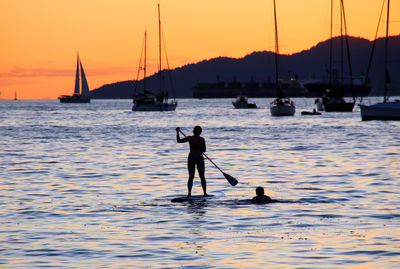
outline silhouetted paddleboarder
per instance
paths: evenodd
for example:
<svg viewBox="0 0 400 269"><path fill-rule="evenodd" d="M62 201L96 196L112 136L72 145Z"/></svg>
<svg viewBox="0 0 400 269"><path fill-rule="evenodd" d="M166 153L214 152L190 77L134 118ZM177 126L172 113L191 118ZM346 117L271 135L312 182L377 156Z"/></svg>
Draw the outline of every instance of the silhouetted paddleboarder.
<svg viewBox="0 0 400 269"><path fill-rule="evenodd" d="M270 197L264 194L264 188L262 187L257 187L256 190L256 196L252 198L251 203L260 204L262 204L271 203L272 201Z"/></svg>
<svg viewBox="0 0 400 269"><path fill-rule="evenodd" d="M200 126L195 126L193 130L193 136L188 136L181 139L179 133L181 128L177 127L176 130L176 138L178 143L182 143L189 142L190 147L190 151L188 156L187 165L188 169L189 177L187 185L188 189L188 196L191 196L191 193L195 171L196 165L197 167L198 173L201 180L201 184L203 191L204 196L208 196L206 190L205 167L203 153L206 152L206 146L205 139L200 136L202 129Z"/></svg>

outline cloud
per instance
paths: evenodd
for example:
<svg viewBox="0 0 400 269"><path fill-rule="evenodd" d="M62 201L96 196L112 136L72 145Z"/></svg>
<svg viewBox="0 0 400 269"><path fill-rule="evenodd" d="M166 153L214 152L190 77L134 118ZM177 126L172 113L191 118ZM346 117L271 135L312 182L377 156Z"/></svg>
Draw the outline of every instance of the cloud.
<svg viewBox="0 0 400 269"><path fill-rule="evenodd" d="M32 69L19 67L14 67L9 71L0 73L0 77L3 78L28 78L33 77L54 76L64 76L71 75L71 70L65 69L54 69L36 68Z"/></svg>
<svg viewBox="0 0 400 269"><path fill-rule="evenodd" d="M31 68L15 67L6 72L0 72L0 78L24 78L47 77L72 77L76 74L74 69L46 68ZM135 72L133 67L104 67L106 68L86 69L85 67L85 72L87 76L96 76L119 75L134 74Z"/></svg>

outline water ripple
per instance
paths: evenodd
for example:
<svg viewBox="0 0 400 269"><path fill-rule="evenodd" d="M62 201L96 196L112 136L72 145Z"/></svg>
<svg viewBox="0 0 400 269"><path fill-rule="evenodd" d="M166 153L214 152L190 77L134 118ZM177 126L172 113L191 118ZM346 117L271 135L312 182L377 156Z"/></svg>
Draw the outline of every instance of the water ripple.
<svg viewBox="0 0 400 269"><path fill-rule="evenodd" d="M131 100L96 100L86 105L63 105L55 100L1 101L0 146L0 265L9 268L57 267L62 268L327 268L341 267L396 268L399 260L400 216L400 190L398 157L400 153L399 134L400 123L362 122L358 113L324 113L320 117L306 118L297 113L294 117L274 118L269 117L269 99L256 99L261 109L250 111L234 110L229 99L201 100L180 100L176 112L131 113ZM218 169L206 161L207 191L216 197L203 201L171 203L171 198L187 194L187 144L176 144L175 129L179 125L188 136L195 125L201 125L207 144L208 154L223 171L239 180L239 184L232 188ZM250 204L257 186L262 186L274 202L269 204ZM313 109L313 99L295 98L298 111ZM196 173L192 194L202 195L201 186Z"/></svg>

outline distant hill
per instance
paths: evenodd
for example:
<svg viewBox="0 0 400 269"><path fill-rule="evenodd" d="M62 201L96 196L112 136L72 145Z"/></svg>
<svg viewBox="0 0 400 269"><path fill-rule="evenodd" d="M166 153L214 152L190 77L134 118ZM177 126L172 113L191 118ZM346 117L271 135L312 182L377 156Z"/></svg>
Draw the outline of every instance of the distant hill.
<svg viewBox="0 0 400 269"><path fill-rule="evenodd" d="M253 80L259 82L273 80L275 75L274 64L274 53L266 51L254 52L242 58L219 57L184 66L168 71L162 71L165 87L170 93L170 97L185 98L192 97L192 86L200 82L231 81L235 80L244 82ZM330 40L326 40L309 49L290 55L279 55L279 77L297 76L300 81L305 81L315 79L321 79L327 76L327 71L329 64L329 54ZM363 38L349 37L350 51L353 75L358 76L365 74L371 50L372 42ZM131 80L104 85L90 92L93 98L132 98L134 90L135 81ZM369 76L373 90L371 95L381 95L381 88L383 84L384 38L379 38L377 42ZM389 68L392 86L400 90L400 35L390 37L389 46ZM333 59L334 67L340 68L341 58L340 50L341 46L340 38L336 36L333 40ZM158 73L147 78L148 89L158 89ZM344 52L344 71L348 77L347 56ZM168 78L169 74L173 79L174 94Z"/></svg>

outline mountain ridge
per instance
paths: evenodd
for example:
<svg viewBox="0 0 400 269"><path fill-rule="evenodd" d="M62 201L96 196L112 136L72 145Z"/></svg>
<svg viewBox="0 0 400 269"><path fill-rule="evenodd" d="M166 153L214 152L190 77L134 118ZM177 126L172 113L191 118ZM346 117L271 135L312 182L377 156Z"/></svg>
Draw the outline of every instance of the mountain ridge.
<svg viewBox="0 0 400 269"><path fill-rule="evenodd" d="M275 77L274 52L266 51L254 51L240 58L222 57L217 57L188 64L169 70L161 70L165 88L170 93L170 97L183 98L191 98L193 93L192 87L199 82L234 81L254 81L258 82L271 81ZM314 46L296 53L279 55L279 77L298 77L299 81L314 80L319 80L327 77L327 71L329 64L329 55L330 39L319 42ZM354 76L360 76L366 72L367 66L371 51L372 41L362 38L349 36L351 62ZM135 80L128 80L104 85L91 91L92 98L131 98L134 94ZM382 95L381 89L384 79L384 67L383 58L384 37L377 40L369 77L371 81L372 95ZM392 84L395 88L400 89L400 35L389 37L389 66ZM340 69L342 56L340 52L341 44L340 37L333 37L332 41L333 47L333 68ZM158 89L159 82L158 72L145 79L149 89ZM348 74L347 55L344 50L343 57L343 71ZM172 76L173 86L167 81L168 73Z"/></svg>

